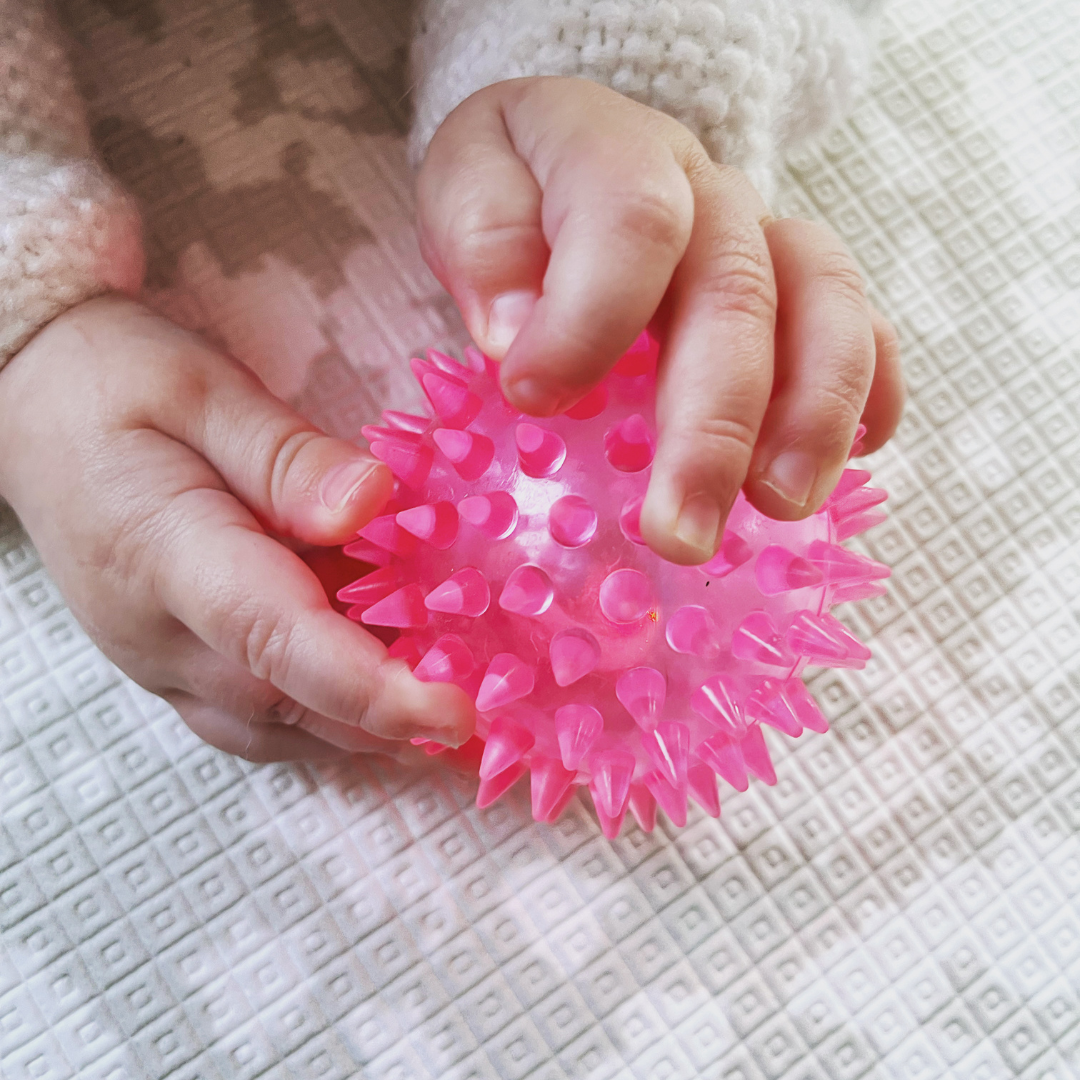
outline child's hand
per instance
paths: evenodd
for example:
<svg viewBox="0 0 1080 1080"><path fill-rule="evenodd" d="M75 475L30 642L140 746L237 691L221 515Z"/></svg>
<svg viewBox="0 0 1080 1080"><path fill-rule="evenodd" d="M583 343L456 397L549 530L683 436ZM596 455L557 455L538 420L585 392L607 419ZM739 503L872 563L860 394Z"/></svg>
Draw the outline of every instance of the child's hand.
<svg viewBox="0 0 1080 1080"><path fill-rule="evenodd" d="M714 555L724 522L740 487L761 511L777 519L799 519L819 508L841 473L860 419L868 427L867 451L887 441L898 421L903 395L894 333L867 303L861 274L840 239L822 227L800 220L775 221L741 172L711 163L698 141L677 121L585 80L544 78L506 81L472 95L447 118L431 143L418 183L421 240L426 259L455 299L477 344L502 363L503 392L522 410L541 416L565 410L600 380L658 310L664 328L658 400L659 444L640 526L653 550L678 563L701 563Z"/></svg>
<svg viewBox="0 0 1080 1080"><path fill-rule="evenodd" d="M371 750L409 757L408 737L421 735L454 745L472 731L473 707L462 691L449 684L422 684L372 636L332 610L315 576L295 554L265 531L321 546L345 542L381 509L393 482L387 469L349 443L324 436L277 400L242 366L214 352L204 342L128 301L106 298L79 305L48 326L0 373L0 491L18 512L73 610L107 655L138 682L169 700L197 734L214 745L255 761Z"/></svg>

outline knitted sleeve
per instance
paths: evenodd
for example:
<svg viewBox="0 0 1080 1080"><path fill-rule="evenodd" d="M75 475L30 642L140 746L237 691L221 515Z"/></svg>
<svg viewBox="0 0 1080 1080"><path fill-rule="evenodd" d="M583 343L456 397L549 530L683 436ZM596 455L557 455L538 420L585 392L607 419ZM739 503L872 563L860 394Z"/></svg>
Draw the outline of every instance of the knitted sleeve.
<svg viewBox="0 0 1080 1080"><path fill-rule="evenodd" d="M410 151L417 162L440 123L466 97L487 85L510 78L539 75L579 76L598 82L680 119L700 140L712 158L745 170L767 200L773 192L775 168L781 153L800 138L836 123L848 108L868 69L867 24L877 0L422 0L412 58L417 107Z"/></svg>
<svg viewBox="0 0 1080 1080"><path fill-rule="evenodd" d="M92 152L85 116L60 39L45 0L0 0L0 368L44 324L75 303L107 291L137 292L142 281L143 261L139 216L132 202L109 176Z"/></svg>

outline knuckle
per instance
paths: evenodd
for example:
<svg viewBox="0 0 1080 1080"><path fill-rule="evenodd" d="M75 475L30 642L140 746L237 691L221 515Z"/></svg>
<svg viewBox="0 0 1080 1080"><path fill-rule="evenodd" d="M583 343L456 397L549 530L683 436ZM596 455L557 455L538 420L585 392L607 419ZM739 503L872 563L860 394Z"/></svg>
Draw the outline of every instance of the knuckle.
<svg viewBox="0 0 1080 1080"><path fill-rule="evenodd" d="M834 290L854 302L860 307L864 306L866 298L866 283L862 274L853 260L847 252L842 250L832 250L821 255L816 267L816 276Z"/></svg>
<svg viewBox="0 0 1080 1080"><path fill-rule="evenodd" d="M873 325L876 354L879 362L892 362L898 360L900 352L899 336L893 324L882 316L874 319Z"/></svg>
<svg viewBox="0 0 1080 1080"><path fill-rule="evenodd" d="M646 188L614 196L615 212L614 228L638 247L643 245L681 253L689 240L691 221L679 188L672 184L654 189Z"/></svg>
<svg viewBox="0 0 1080 1080"><path fill-rule="evenodd" d="M305 448L323 436L314 430L306 429L297 430L293 423L283 422L263 430L259 436L265 442L257 452L259 460L264 463L261 482L268 505L278 507L282 506L287 486L307 487L314 478L306 475L298 476L298 461Z"/></svg>
<svg viewBox="0 0 1080 1080"><path fill-rule="evenodd" d="M775 320L777 304L776 291L771 266L756 244L736 244L714 255L706 278L702 284L702 293L716 314L724 316L732 314L745 316L752 320L771 324Z"/></svg>
<svg viewBox="0 0 1080 1080"><path fill-rule="evenodd" d="M687 433L689 443L695 447L696 452L710 462L748 462L757 438L757 428L736 417L718 418L700 418L691 424Z"/></svg>
<svg viewBox="0 0 1080 1080"><path fill-rule="evenodd" d="M290 621L281 615L272 615L243 604L226 622L225 631L226 637L239 642L239 649L244 662L255 677L274 684L279 684L287 680L293 651L293 627Z"/></svg>

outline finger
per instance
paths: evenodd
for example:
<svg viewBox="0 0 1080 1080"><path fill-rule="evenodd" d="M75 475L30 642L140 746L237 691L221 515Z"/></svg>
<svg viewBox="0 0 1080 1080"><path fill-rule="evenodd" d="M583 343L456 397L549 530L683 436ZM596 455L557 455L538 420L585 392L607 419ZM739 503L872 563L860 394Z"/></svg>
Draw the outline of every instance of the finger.
<svg viewBox="0 0 1080 1080"><path fill-rule="evenodd" d="M296 727L259 721L253 716L245 719L206 701L178 691L170 691L162 695L175 708L189 728L202 740L222 751L255 763L291 760L331 760L348 756L348 751Z"/></svg>
<svg viewBox="0 0 1080 1080"><path fill-rule="evenodd" d="M502 260L516 264L518 256L509 250L523 230L530 237L528 259L534 281L539 258L538 228L550 254L542 278L542 293L505 354L500 379L509 401L528 412L546 416L567 408L583 395L617 362L654 314L689 240L694 214L693 192L672 146L693 144L690 134L674 122L600 86L582 88L581 80L525 80L515 93L497 89L446 127L440 144L433 143L431 185L446 188L440 212L445 219L462 198L486 206L480 222L493 221L501 230L466 245L470 250L479 247L493 269L480 277L498 282ZM468 277L468 259L459 256L460 245L433 240L452 284L460 267ZM459 178L457 161L468 157L471 166ZM648 126L661 131L662 138L641 138ZM507 180L518 185L519 193L498 189ZM536 131L559 132L537 139Z"/></svg>
<svg viewBox="0 0 1080 1080"><path fill-rule="evenodd" d="M901 366L899 345L895 328L871 305L870 312L874 338L876 359L873 380L862 416L862 422L868 430L862 440L865 453L870 453L884 445L895 432L901 418L906 395Z"/></svg>
<svg viewBox="0 0 1080 1080"><path fill-rule="evenodd" d="M166 538L155 572L155 590L164 608L210 647L312 711L392 740L423 736L448 745L460 745L471 734L475 711L465 694L453 685L417 681L403 662L390 658L384 645L354 623L333 611L315 575L298 557L260 531L250 516L228 493L201 489L173 499L162 528Z"/></svg>
<svg viewBox="0 0 1080 1080"><path fill-rule="evenodd" d="M847 248L832 231L806 220L791 219L767 223L765 230L777 283L779 317L776 336L776 366L773 395L763 422L745 490L750 502L770 517L786 520L802 519L817 510L833 488L845 466L867 399L875 366L875 343L863 278Z"/></svg>
<svg viewBox="0 0 1080 1080"><path fill-rule="evenodd" d="M658 447L641 516L641 533L653 551L678 564L702 564L715 554L727 515L744 481L771 389L776 305L776 290L769 252L760 223L768 214L762 201L741 172L707 164L689 169L694 188L696 215L690 243L672 281L670 325L660 362L657 403Z"/></svg>
<svg viewBox="0 0 1080 1080"><path fill-rule="evenodd" d="M540 297L549 251L541 226L541 191L532 174L511 144L496 96L482 92L464 108L456 110L444 122L429 146L417 183L419 239L425 260L455 301L474 340L487 356L501 360Z"/></svg>

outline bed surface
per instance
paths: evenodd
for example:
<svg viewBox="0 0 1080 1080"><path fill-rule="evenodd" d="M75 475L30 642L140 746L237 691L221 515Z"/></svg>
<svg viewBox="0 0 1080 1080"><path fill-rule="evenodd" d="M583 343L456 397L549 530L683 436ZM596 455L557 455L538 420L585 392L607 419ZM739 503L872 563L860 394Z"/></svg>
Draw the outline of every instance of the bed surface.
<svg viewBox="0 0 1080 1080"><path fill-rule="evenodd" d="M533 824L525 791L478 812L470 783L437 772L419 777L368 761L328 771L302 765L250 766L201 745L167 707L122 677L78 628L11 512L0 507L0 1068L4 1080L330 1078L706 1078L781 1080L1080 1078L1080 6L1072 0L894 0L888 11L872 89L850 122L789 162L778 210L828 220L857 252L877 302L899 327L911 399L899 436L870 462L892 515L863 539L864 550L895 568L887 597L848 606L846 616L875 652L865 672L820 674L811 684L834 730L772 742L780 783L722 792L723 816L604 841L589 808L575 800L557 826ZM405 358L428 344L460 349L463 331L416 251L405 153L404 6L368 1L110 4L75 0L64 5L102 152L147 206L152 303L251 362L273 389L330 430L352 435L382 407L416 403Z"/></svg>

